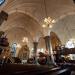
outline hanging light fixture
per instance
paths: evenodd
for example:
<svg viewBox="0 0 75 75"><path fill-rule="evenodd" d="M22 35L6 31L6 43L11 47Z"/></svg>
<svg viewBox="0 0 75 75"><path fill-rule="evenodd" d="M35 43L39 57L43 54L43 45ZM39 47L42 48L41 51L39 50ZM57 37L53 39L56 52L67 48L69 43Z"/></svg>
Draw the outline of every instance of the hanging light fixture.
<svg viewBox="0 0 75 75"><path fill-rule="evenodd" d="M47 27L52 28L54 23L57 22L55 20L50 17L48 17L47 12L46 5L46 4L45 0L44 0L45 10L46 16L47 18L44 19L44 24L42 26L43 28Z"/></svg>
<svg viewBox="0 0 75 75"><path fill-rule="evenodd" d="M28 38L27 37L23 37L22 42L27 43L28 43Z"/></svg>
<svg viewBox="0 0 75 75"><path fill-rule="evenodd" d="M43 28L47 27L52 28L52 27L55 22L55 20L53 20L49 17L44 19L44 24L42 26Z"/></svg>

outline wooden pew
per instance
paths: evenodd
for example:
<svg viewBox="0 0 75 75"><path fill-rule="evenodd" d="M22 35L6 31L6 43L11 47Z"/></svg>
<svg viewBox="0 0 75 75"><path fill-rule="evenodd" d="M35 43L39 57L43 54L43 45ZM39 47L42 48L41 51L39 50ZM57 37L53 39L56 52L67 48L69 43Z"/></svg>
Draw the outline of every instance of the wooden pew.
<svg viewBox="0 0 75 75"><path fill-rule="evenodd" d="M52 75L71 75L71 70L68 68L64 68L66 69L63 69L53 73Z"/></svg>
<svg viewBox="0 0 75 75"><path fill-rule="evenodd" d="M69 68L64 69L58 68L60 67L54 68L52 68L52 69L48 67L44 66L36 65L28 65L14 64L4 64L3 67L0 68L0 75L70 75L70 73Z"/></svg>

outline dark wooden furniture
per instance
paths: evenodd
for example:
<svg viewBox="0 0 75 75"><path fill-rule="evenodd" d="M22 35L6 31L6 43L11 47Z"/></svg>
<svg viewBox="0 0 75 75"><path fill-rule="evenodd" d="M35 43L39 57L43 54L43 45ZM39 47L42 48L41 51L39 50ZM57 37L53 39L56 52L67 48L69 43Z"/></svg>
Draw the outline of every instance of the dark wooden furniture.
<svg viewBox="0 0 75 75"><path fill-rule="evenodd" d="M3 64L1 65L0 66L0 75L70 75L71 71L70 72L69 68L64 68L62 69L61 67L51 68L47 66L33 65L29 65L15 64Z"/></svg>

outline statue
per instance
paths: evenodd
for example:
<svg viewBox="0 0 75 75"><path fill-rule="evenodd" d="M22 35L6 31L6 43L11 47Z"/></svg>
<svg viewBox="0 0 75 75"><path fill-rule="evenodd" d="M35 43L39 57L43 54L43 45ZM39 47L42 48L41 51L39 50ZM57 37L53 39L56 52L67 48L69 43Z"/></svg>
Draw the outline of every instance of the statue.
<svg viewBox="0 0 75 75"><path fill-rule="evenodd" d="M19 52L18 57L22 60L28 60L29 56L29 47L27 45L23 45Z"/></svg>
<svg viewBox="0 0 75 75"><path fill-rule="evenodd" d="M9 45L8 38L6 38L5 33L2 31L0 31L0 63L7 62L8 62L8 58L12 63L12 59L10 49Z"/></svg>

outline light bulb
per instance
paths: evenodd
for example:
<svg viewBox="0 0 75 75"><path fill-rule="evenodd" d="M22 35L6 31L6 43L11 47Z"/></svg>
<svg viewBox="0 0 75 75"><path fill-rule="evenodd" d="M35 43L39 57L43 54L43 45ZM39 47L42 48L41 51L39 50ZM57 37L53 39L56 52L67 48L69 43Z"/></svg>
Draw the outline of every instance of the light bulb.
<svg viewBox="0 0 75 75"><path fill-rule="evenodd" d="M52 23L55 23L55 20L52 20Z"/></svg>
<svg viewBox="0 0 75 75"><path fill-rule="evenodd" d="M49 24L49 28L52 28L54 26L50 25Z"/></svg>
<svg viewBox="0 0 75 75"><path fill-rule="evenodd" d="M44 28L47 26L44 24L41 26Z"/></svg>

